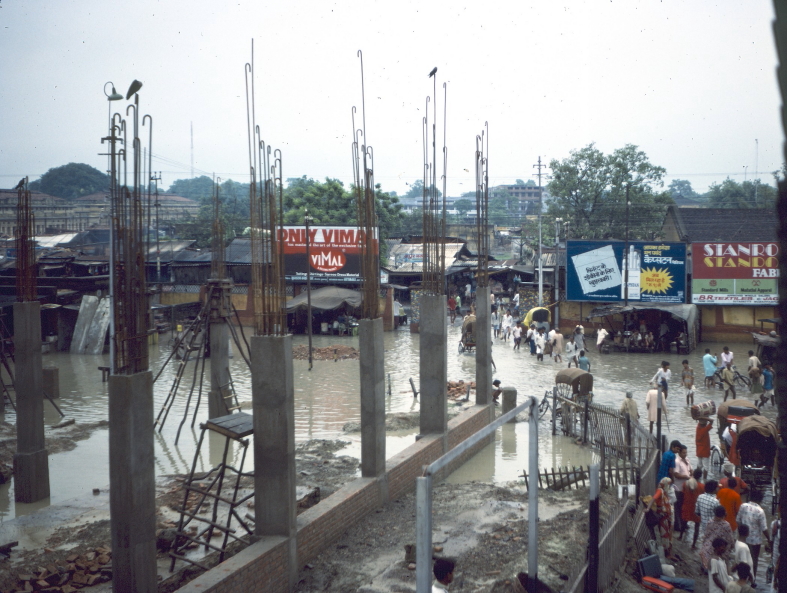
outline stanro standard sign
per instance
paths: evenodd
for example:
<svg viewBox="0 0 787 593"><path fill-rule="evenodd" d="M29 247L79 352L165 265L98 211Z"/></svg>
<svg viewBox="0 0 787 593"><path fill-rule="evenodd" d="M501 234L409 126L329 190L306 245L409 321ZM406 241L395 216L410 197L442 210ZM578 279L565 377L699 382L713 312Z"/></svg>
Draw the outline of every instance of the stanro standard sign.
<svg viewBox="0 0 787 593"><path fill-rule="evenodd" d="M778 242L714 242L712 243L692 243L692 302L696 304L732 304L755 305L778 305L779 254L780 250Z"/></svg>

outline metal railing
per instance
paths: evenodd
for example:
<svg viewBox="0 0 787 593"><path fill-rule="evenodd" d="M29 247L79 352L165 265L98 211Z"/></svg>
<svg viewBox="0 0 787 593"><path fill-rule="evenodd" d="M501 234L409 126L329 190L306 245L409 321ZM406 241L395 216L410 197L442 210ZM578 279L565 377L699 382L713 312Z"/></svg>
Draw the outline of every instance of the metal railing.
<svg viewBox="0 0 787 593"><path fill-rule="evenodd" d="M432 484L433 476L486 439L498 428L529 408L529 446L530 460L529 469L532 474L538 474L538 405L535 397L530 396L528 400L498 418L426 467L423 476L416 479L416 593L427 593L431 592L432 542ZM538 515L537 488L532 488L528 494L528 574L530 583L537 583L537 533Z"/></svg>

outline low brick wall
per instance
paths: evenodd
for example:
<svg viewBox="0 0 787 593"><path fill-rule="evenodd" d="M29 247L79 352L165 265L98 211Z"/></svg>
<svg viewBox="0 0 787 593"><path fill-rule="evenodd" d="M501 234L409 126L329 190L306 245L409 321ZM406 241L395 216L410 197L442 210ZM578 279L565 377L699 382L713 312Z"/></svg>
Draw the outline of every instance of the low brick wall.
<svg viewBox="0 0 787 593"><path fill-rule="evenodd" d="M437 459L485 426L494 418L488 406L476 406L450 420L447 435L428 435L386 461L386 473L379 478L358 478L347 484L318 504L299 515L297 521L297 567L301 566L325 549L352 525L382 505L414 490L416 477L422 475L424 467ZM268 593L286 593L289 589L288 540L283 537L265 537L178 590L183 593L226 593L238 591L264 591ZM445 473L449 473L493 439L493 434L453 463Z"/></svg>

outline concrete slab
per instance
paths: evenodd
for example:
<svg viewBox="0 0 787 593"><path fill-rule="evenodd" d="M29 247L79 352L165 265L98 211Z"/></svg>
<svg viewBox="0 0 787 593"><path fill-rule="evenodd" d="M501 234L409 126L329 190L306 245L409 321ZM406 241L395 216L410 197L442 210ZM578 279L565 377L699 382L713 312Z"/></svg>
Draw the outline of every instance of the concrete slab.
<svg viewBox="0 0 787 593"><path fill-rule="evenodd" d="M109 326L111 310L109 298L102 298L98 303L92 319L86 330L84 346L84 353L96 355L103 353L106 341L106 337Z"/></svg>
<svg viewBox="0 0 787 593"><path fill-rule="evenodd" d="M99 299L91 295L84 295L81 302L78 316L72 339L70 350L71 354L80 354L84 352L88 329L98 306Z"/></svg>

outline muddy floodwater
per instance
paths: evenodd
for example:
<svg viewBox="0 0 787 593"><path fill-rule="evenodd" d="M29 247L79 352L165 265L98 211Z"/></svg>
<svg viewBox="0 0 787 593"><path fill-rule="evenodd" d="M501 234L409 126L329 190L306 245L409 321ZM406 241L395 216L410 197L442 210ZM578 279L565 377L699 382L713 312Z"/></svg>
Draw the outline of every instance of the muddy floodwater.
<svg viewBox="0 0 787 593"><path fill-rule="evenodd" d="M644 403L649 381L664 358L670 361L673 373L668 402L670 428L663 428L670 437L685 440L692 457L694 426L679 383L681 359L689 358L699 384L694 402L712 399L722 402L722 392L704 390L701 357L705 347L718 352L720 344L701 344L691 355L626 353L598 354L592 345L589 352L595 383L595 401L617 407L628 391L633 391L642 416L645 412ZM349 443L342 454L360 456L360 433L344 433L343 425L360 420L359 367L358 360L316 361L311 372L306 361L294 360L296 441L343 438ZM0 486L0 521L29 513L49 504L58 504L108 486L108 429L99 427L88 439L78 442L74 450L49 456L51 498L31 505L14 503L13 483ZM58 404L66 416L80 423L91 423L108 419L108 384L102 382L98 366L108 366L108 356L71 355L67 353L44 354L43 363L59 367L60 393ZM205 392L192 429L193 401L177 445L174 438L186 410L186 397L196 365L191 362L162 430L156 433L156 475L187 472L193 460L201 422L206 420L210 360L204 369ZM528 428L525 422L500 428L494 441L449 478L453 481L476 480L502 482L516 480L528 463ZM385 333L386 378L386 412L418 411L418 401L413 399L409 378L419 385L419 336L404 329ZM538 363L524 344L521 351L512 351L512 343L495 339L492 353L498 369L494 376L505 386L516 387L520 401L532 395L541 399L546 391L551 389L556 371L567 366L546 360ZM539 448L541 468L593 463L594 455L563 437L550 437L549 412L540 425ZM458 352L459 322L448 331L448 379L475 380L475 354ZM250 407L250 371L233 344L234 357L230 361L232 380L240 402ZM168 364L154 385L155 415L161 409L177 372L177 360ZM196 468L203 471L219 462L224 439L207 437ZM161 334L159 344L151 346L151 368L155 378L169 354L170 334ZM386 456L390 457L414 442L414 432L388 434ZM314 336L314 346L325 347L336 344L358 347L358 337ZM50 403L45 403L46 425L58 424L60 417ZM735 345L732 349L745 368L747 345ZM4 420L15 424L16 418L9 407ZM306 344L306 336L294 336L294 344ZM249 468L253 462L250 446L245 467ZM233 452L240 461L239 446Z"/></svg>

